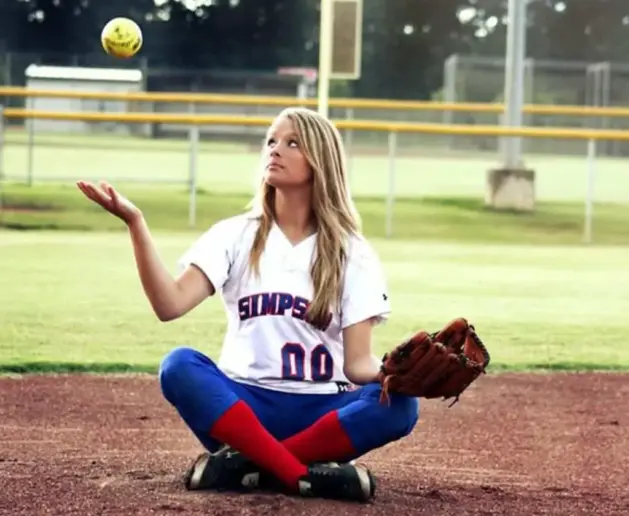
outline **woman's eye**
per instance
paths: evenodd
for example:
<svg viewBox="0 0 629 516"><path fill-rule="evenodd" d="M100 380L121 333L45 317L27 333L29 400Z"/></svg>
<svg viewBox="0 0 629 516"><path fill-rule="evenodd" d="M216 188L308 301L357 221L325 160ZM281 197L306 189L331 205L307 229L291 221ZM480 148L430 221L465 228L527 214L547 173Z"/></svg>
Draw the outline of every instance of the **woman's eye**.
<svg viewBox="0 0 629 516"><path fill-rule="evenodd" d="M292 139L287 142L287 146L294 148L298 148L299 145L297 140L293 139ZM265 145L269 146L273 145L277 145L277 141L273 138L268 138Z"/></svg>

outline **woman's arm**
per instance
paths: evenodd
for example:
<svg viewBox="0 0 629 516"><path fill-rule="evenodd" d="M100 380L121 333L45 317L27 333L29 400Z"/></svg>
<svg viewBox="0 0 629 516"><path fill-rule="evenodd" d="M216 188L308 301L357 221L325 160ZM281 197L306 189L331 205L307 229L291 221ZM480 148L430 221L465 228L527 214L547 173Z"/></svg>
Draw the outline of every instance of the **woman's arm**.
<svg viewBox="0 0 629 516"><path fill-rule="evenodd" d="M178 319L196 307L206 298L213 295L215 290L212 284L204 273L197 267L193 265L186 268L182 275L175 279L166 268L158 254L147 224L144 218L140 216L128 225L138 272L146 296L159 320L164 322Z"/></svg>
<svg viewBox="0 0 629 516"><path fill-rule="evenodd" d="M344 348L344 373L348 380L354 384L361 385L377 381L377 376L380 369L381 362L372 352L372 332L374 324L373 319L368 319L347 327L343 330Z"/></svg>
<svg viewBox="0 0 629 516"><path fill-rule="evenodd" d="M174 320L184 315L214 293L217 284L225 279L228 265L220 251L220 247L213 247L211 243L215 237L213 233L207 232L192 250L192 258L197 260L193 265L190 260L182 275L176 279L171 276L159 257L147 224L141 210L128 199L115 190L113 186L105 182L100 182L100 187L85 181L77 181L77 187L89 199L123 221L127 225L131 239L137 268L144 291L157 317L162 321Z"/></svg>
<svg viewBox="0 0 629 516"><path fill-rule="evenodd" d="M344 282L341 309L341 323L344 345L344 373L350 382L360 385L375 382L380 370L381 362L372 352L372 333L375 326L387 319L391 310L386 282L380 262L375 252L365 240L358 239L353 242Z"/></svg>

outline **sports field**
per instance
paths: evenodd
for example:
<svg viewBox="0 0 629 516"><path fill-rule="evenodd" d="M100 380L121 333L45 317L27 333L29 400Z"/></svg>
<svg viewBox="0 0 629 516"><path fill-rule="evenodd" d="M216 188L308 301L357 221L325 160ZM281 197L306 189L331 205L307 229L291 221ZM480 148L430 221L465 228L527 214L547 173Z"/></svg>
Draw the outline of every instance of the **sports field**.
<svg viewBox="0 0 629 516"><path fill-rule="evenodd" d="M107 179L120 184L126 182L187 182L189 168L189 147L186 141L94 136L72 136L36 133L32 161L32 173L35 180L48 181L56 179ZM498 154L493 152L450 151L428 147L406 148L395 163L395 192L401 197L483 197L485 172L498 165ZM203 142L198 158L198 185L209 192L250 193L256 174L258 155L247 146L235 144ZM583 156L526 155L526 165L536 171L536 197L542 201L563 201L581 203L585 200L587 170L585 158L586 142L583 142ZM382 197L389 187L388 177L389 165L385 147L363 148L350 153L351 184L353 195ZM604 157L596 160L595 198L596 202L616 202L629 204L629 176L626 172L628 160ZM5 174L11 179L25 180L27 176L29 151L26 133L10 132L6 137L4 153Z"/></svg>
<svg viewBox="0 0 629 516"><path fill-rule="evenodd" d="M365 458L381 479L382 496L370 508L343 508L343 514L380 514L411 510L418 514L535 514L621 514L629 509L620 495L629 446L628 391L629 347L625 345L629 309L629 175L626 160L605 160L598 165L593 246L582 245L585 162L577 158L534 157L528 163L539 170L539 207L535 214L491 213L482 207L484 171L495 164L495 157L407 157L399 160L393 239L383 239L387 157L365 155L352 158L352 184L368 235L379 252L389 279L394 312L389 324L377 330L379 354L418 328L435 329L457 315L472 320L493 356L488 377L481 378L452 410L436 402L426 402L422 422L413 436ZM11 495L0 503L0 512L18 506L11 514L31 514L35 510L60 511L64 492L73 492L75 508L88 512L166 514L187 510L191 514L299 514L303 502L268 494L241 498L214 495L189 497L181 488L178 475L199 448L160 396L154 377L160 358L173 346L195 346L217 357L225 321L218 299L211 299L179 322L158 323L142 293L127 236L120 222L83 199L70 178L108 178L145 211L163 258L174 273L177 259L211 222L239 212L249 199L257 154L205 145L200 156L197 228L189 228L186 185L141 186L115 178L186 178L188 161L185 145L173 142L131 142L119 149L104 141L77 141L73 148L66 140L34 149L35 178L49 180L29 187L12 181L4 185L4 205L0 237L0 359L2 403L0 482ZM10 139L4 153L6 175L24 176L27 148ZM21 376L14 373L91 371L108 372L146 372L148 377ZM307 503L309 515L341 510L339 504ZM36 472L40 482L24 484L21 479ZM45 457L44 463L32 464L33 456ZM142 501L134 500L130 493L142 493ZM68 180L50 181L56 174Z"/></svg>
<svg viewBox="0 0 629 516"><path fill-rule="evenodd" d="M629 297L623 285L629 284L626 248L581 248L432 243L405 241L386 242L378 238L374 243L384 261L389 280L394 311L391 322L378 331L379 351L386 350L416 328L434 328L460 314L473 320L492 348L493 369L555 368L610 369L629 368L629 346L618 346L626 334ZM2 232L0 260L0 305L4 307L0 329L0 369L19 371L31 369L138 369L153 372L161 356L171 347L181 344L197 346L216 356L225 324L221 303L213 298L181 321L164 324L154 318L139 283L126 233ZM191 242L191 234L157 234L157 242L164 260L174 272L176 260ZM591 346L594 335L599 344Z"/></svg>

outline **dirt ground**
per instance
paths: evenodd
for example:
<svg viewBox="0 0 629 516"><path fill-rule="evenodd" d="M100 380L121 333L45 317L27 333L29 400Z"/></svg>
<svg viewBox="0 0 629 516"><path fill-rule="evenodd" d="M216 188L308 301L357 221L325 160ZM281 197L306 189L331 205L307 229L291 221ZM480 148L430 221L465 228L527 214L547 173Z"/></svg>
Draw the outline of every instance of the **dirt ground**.
<svg viewBox="0 0 629 516"><path fill-rule="evenodd" d="M379 481L376 501L367 505L320 500L308 500L273 494L233 495L185 492L181 482L182 473L201 448L161 396L155 377L35 376L0 379L0 514L13 516L74 515L275 515L280 516L313 515L494 515L614 515L629 514L629 376L610 374L511 375L483 376L452 409L438 401L423 402L420 424L410 437L364 456L363 461L371 466Z"/></svg>

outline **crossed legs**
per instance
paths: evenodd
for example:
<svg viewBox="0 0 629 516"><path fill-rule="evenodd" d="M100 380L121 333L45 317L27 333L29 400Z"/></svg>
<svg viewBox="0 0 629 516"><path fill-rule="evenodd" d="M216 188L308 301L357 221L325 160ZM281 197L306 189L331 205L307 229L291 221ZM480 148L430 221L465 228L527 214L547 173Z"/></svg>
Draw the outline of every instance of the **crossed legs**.
<svg viewBox="0 0 629 516"><path fill-rule="evenodd" d="M160 366L159 379L164 396L176 409L184 421L207 450L215 451L223 444L227 444L282 481L287 487L294 488L307 473L308 465L318 462L348 461L409 434L418 421L418 403L416 399L403 396L393 396L390 405L379 404L380 385L371 384L353 392L328 395L314 395L283 393L246 385L232 380L222 373L210 358L191 348L179 347L165 356Z"/></svg>

